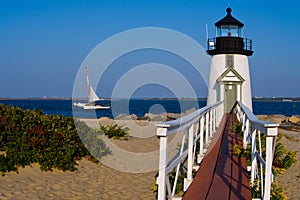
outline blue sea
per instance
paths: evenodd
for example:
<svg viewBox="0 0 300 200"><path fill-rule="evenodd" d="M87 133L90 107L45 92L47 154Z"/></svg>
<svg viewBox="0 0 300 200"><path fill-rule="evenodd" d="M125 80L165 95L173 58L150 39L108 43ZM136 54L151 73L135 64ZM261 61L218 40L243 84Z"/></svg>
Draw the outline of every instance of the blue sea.
<svg viewBox="0 0 300 200"><path fill-rule="evenodd" d="M180 100L170 99L172 100L160 99L153 99L149 100L139 99L132 99L130 100L104 100L103 104L107 104L111 105L111 109L105 110L84 110L81 108L72 106L72 100L0 100L0 103L8 105L15 106L25 109L40 109L45 114L57 114L65 116L71 116L83 118L97 118L105 116L112 118L122 113L127 114L134 114L138 116L144 116L145 114L150 112L155 114L159 114L164 112L177 113L181 113L193 108L200 108L206 105L206 100L189 100L191 99ZM300 115L300 102L265 101L253 101L253 110L254 114L258 115L277 114L282 114L288 116L296 115Z"/></svg>

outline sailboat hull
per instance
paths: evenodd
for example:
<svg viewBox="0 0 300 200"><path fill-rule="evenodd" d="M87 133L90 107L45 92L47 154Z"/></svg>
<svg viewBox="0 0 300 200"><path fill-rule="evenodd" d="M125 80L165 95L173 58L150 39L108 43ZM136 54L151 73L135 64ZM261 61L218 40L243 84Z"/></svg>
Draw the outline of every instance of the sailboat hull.
<svg viewBox="0 0 300 200"><path fill-rule="evenodd" d="M87 110L101 110L110 109L110 106L108 105L104 105L98 104L95 102L92 103L92 104L77 102L79 103L74 103L73 105L84 109Z"/></svg>
<svg viewBox="0 0 300 200"><path fill-rule="evenodd" d="M86 110L103 110L111 108L110 107L110 106L96 105L86 105L82 107Z"/></svg>
<svg viewBox="0 0 300 200"><path fill-rule="evenodd" d="M73 103L74 106L81 107L83 107L87 104L83 103L77 102L79 103Z"/></svg>

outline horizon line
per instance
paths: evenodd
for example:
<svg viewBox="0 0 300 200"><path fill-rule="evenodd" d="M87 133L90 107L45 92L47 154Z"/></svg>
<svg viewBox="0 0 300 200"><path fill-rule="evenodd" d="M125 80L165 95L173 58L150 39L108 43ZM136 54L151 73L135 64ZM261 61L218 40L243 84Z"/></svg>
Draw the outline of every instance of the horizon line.
<svg viewBox="0 0 300 200"><path fill-rule="evenodd" d="M70 97L0 97L0 100L87 100L87 98L82 98L78 97L74 98ZM197 98L191 97L178 97L180 98L174 97L141 97L127 98L121 97L109 98L105 97L107 98L102 98L103 100L126 99L138 99L136 100L145 99L186 99L207 99L207 97L195 97ZM300 96L298 97L262 97L254 96L256 97L252 97L252 99L257 100L270 99L274 99L296 100L300 100Z"/></svg>

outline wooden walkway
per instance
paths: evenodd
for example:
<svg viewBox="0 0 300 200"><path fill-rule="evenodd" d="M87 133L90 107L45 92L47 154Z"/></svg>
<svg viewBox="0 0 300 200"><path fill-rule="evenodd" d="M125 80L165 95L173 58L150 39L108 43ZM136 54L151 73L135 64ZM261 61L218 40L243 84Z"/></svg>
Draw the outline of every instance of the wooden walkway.
<svg viewBox="0 0 300 200"><path fill-rule="evenodd" d="M233 146L236 144L242 147L242 138L236 135L233 131L233 126L236 122L236 114L226 114L223 118L212 140L208 150L193 181L187 191L183 196L183 200L191 200L216 199L245 200L252 199L251 194L246 167L246 161L245 157L239 158L233 154Z"/></svg>

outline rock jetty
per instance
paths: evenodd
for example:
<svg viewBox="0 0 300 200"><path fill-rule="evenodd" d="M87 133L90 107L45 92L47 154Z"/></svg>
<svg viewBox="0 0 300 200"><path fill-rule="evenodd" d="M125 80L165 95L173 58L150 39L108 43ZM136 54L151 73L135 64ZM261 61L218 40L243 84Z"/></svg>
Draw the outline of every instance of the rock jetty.
<svg viewBox="0 0 300 200"><path fill-rule="evenodd" d="M197 110L195 109L190 109L183 113L165 113L159 114L147 113L146 112L144 116L138 116L134 114L129 115L125 114L120 114L113 119L115 120L130 120L149 121L153 121L157 122L158 121L162 121L162 122L175 120L179 118L187 115ZM270 115L257 115L256 117L260 120L272 122L279 124L282 128L289 126L299 126L300 128L300 115L287 116L279 114L272 114ZM100 120L114 120L112 119L107 117L101 117Z"/></svg>

